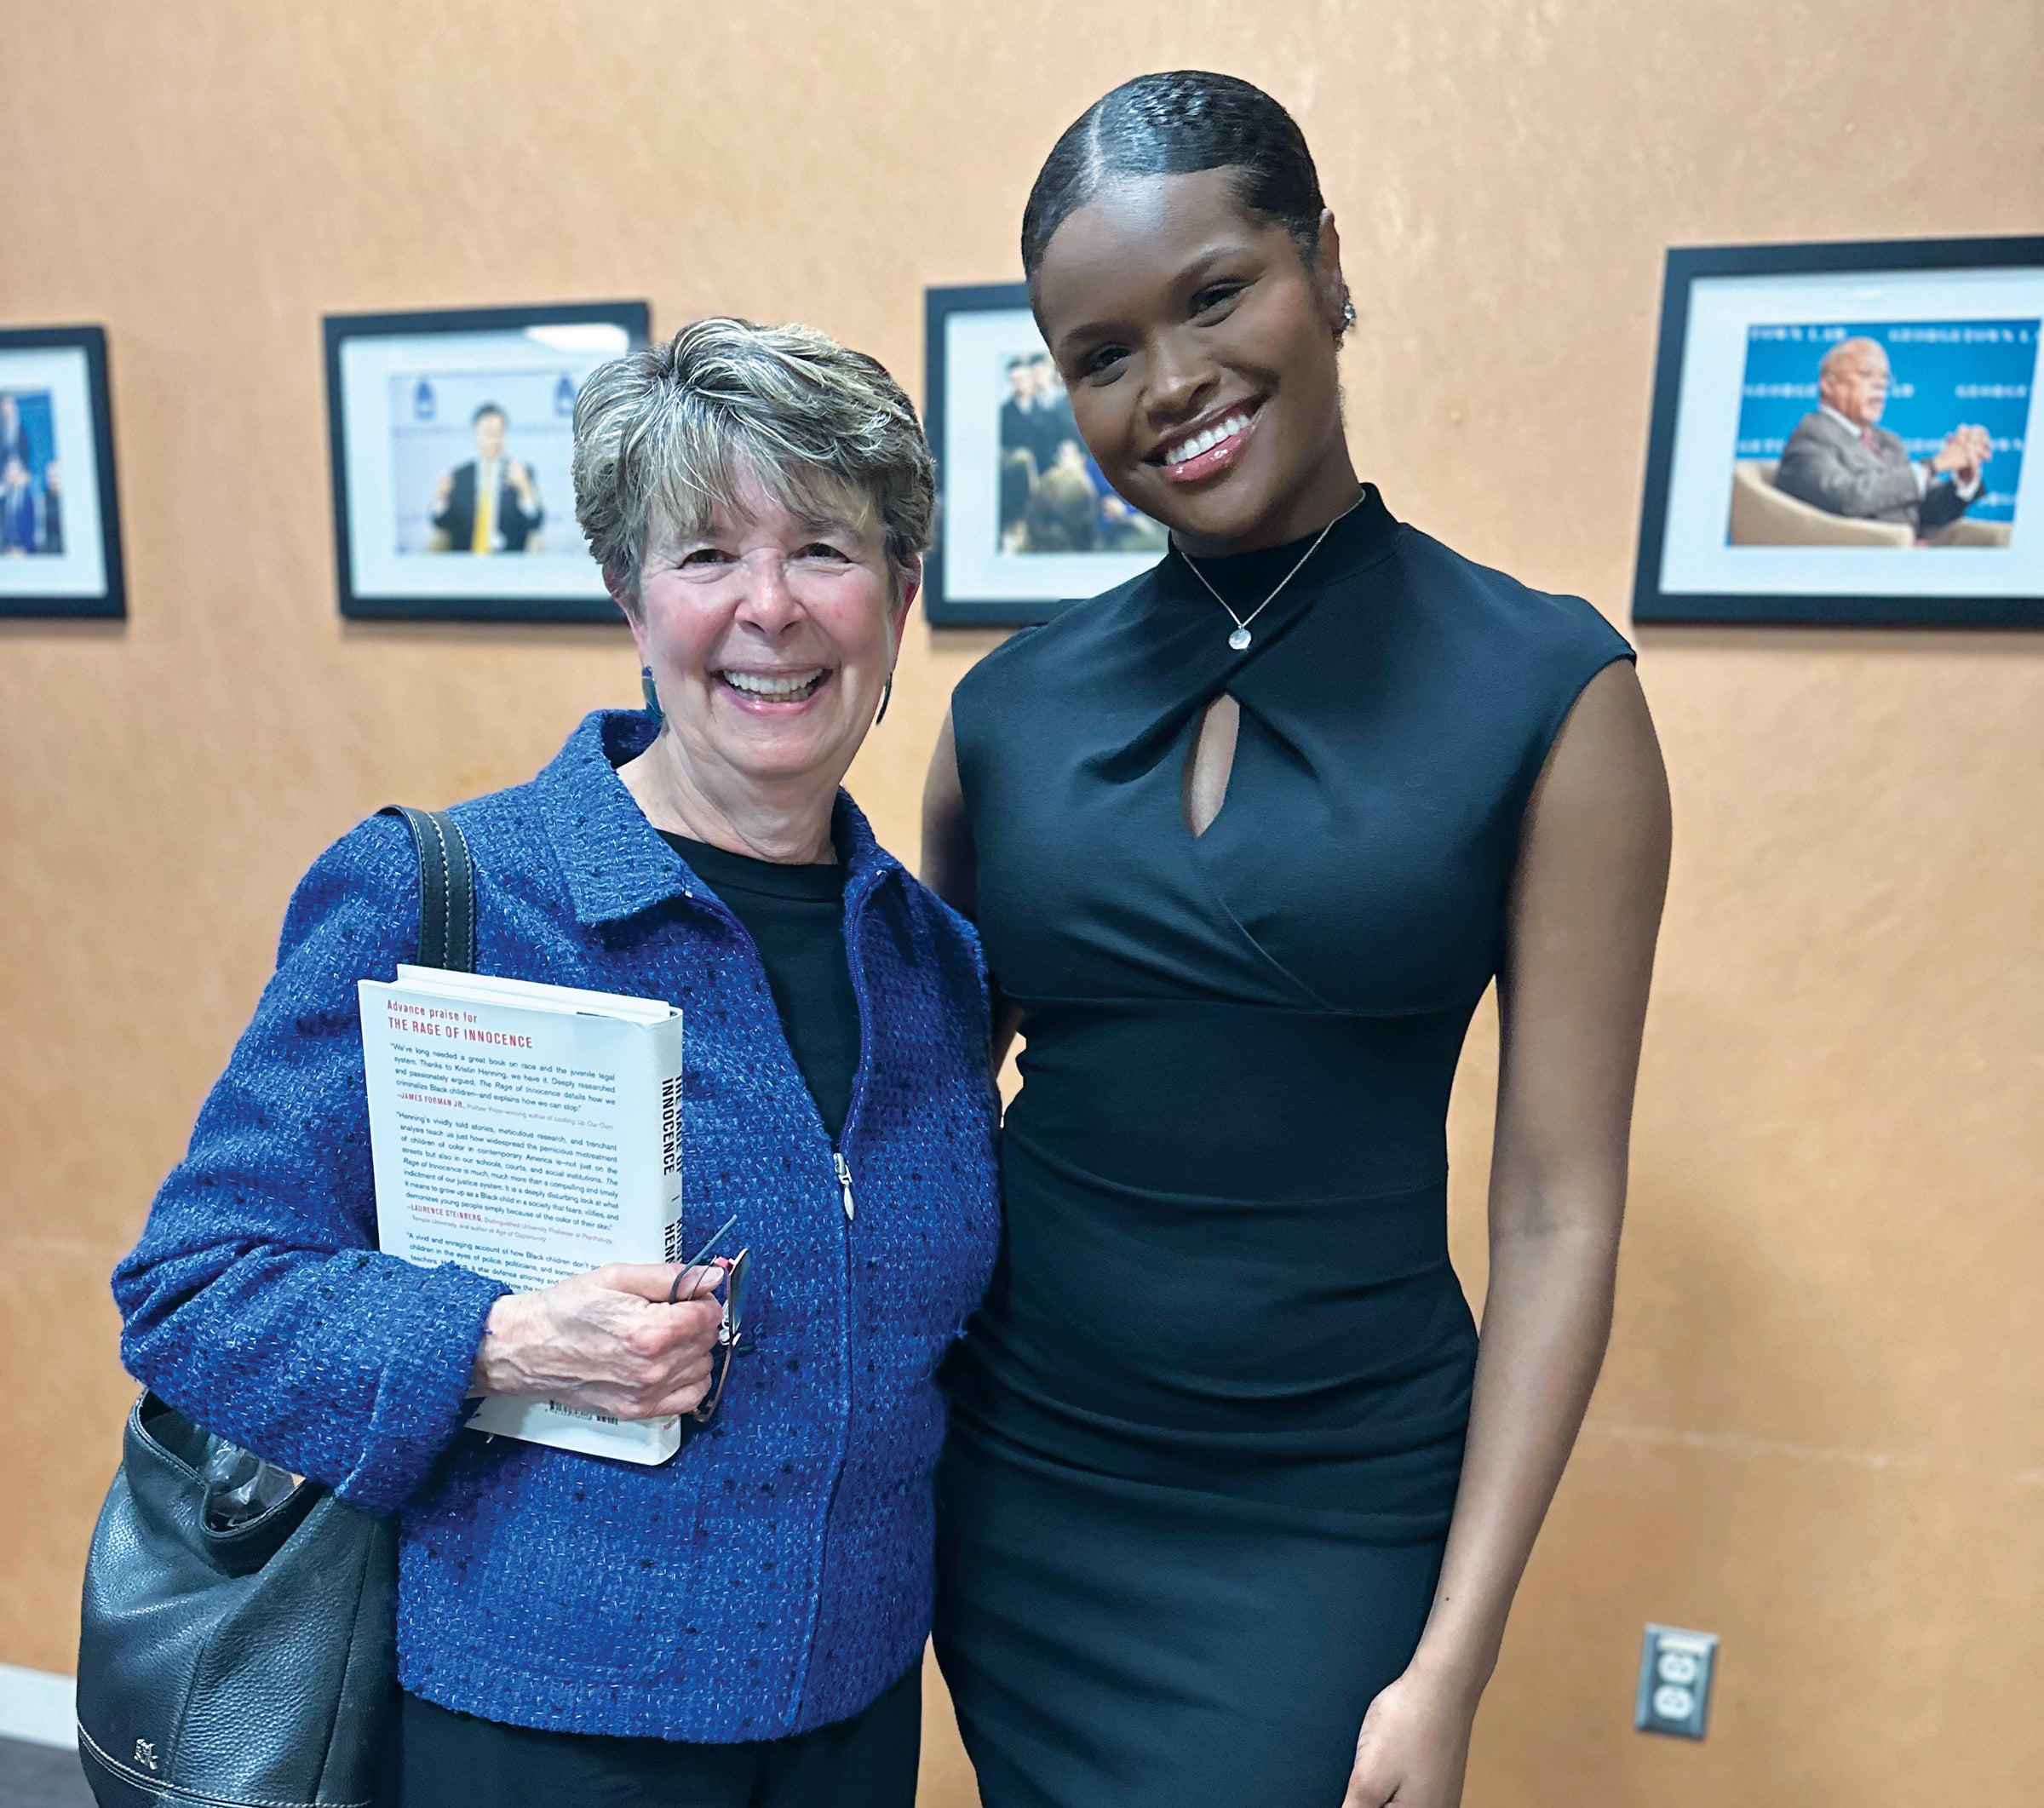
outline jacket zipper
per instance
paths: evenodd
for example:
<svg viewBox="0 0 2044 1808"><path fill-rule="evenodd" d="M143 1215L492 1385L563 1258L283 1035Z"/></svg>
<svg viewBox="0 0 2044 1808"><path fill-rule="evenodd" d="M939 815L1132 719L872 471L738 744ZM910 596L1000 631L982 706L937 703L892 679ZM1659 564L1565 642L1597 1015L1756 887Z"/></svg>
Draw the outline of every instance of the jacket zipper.
<svg viewBox="0 0 2044 1808"><path fill-rule="evenodd" d="M815 1601L807 1654L789 1708L792 1715L806 1693L810 1659L813 1657L817 1624L821 1613L823 1575L829 1558L829 1525L848 1460L853 1407L852 1328L854 1312L853 1296L855 1272L851 1237L855 1214L851 1168L842 1149L834 1143L831 1148L832 1169L840 1186L843 1214L844 1286L841 1294L841 1346L845 1352L841 1428L825 1502L816 1574ZM871 1055L870 1012L860 959L858 926L882 879L870 881L860 893L848 898L845 927L847 960L859 1016L859 1059L839 1142L847 1139L858 1119Z"/></svg>
<svg viewBox="0 0 2044 1808"><path fill-rule="evenodd" d="M836 1144L830 1145L833 1172L840 1188L844 1215L845 1286L841 1294L841 1344L846 1354L841 1428L825 1507L817 1571L818 1585L807 1649L788 1710L792 1719L806 1693L808 1669L822 1605L822 1571L828 1555L829 1523L848 1459L852 1409L851 1339L853 1307L851 1296L853 1272L850 1231L856 1212L849 1162ZM886 875L884 872L870 879L856 896L848 896L845 927L847 959L859 1018L859 1057L841 1139L847 1137L858 1118L871 1053L870 1012L858 946L858 924ZM737 929L742 941L750 944L749 933L729 907L712 894L690 899Z"/></svg>

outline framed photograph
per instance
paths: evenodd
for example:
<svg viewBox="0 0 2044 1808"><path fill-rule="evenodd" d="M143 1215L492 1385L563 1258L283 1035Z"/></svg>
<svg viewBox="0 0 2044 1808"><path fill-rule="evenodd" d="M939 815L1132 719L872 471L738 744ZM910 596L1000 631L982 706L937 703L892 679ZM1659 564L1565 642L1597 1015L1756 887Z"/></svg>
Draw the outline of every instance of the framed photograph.
<svg viewBox="0 0 2044 1808"><path fill-rule="evenodd" d="M1023 284L930 289L926 295L926 424L939 470L938 538L927 561L924 594L927 615L934 624L1013 625L1043 622L1069 601L1090 597L1142 573L1166 551L1166 531L1111 491L1081 441L1065 388L1034 321Z"/></svg>
<svg viewBox="0 0 2044 1808"><path fill-rule="evenodd" d="M68 328L0 329L0 617L121 617L125 608L104 330L95 325Z"/></svg>
<svg viewBox="0 0 2044 1808"><path fill-rule="evenodd" d="M2044 473L2026 454L2035 401L2040 323L2044 320L2044 238L1995 238L1673 250L1668 258L1633 611L1635 621L2044 627Z"/></svg>
<svg viewBox="0 0 2044 1808"><path fill-rule="evenodd" d="M644 301L449 312L327 316L324 327L339 597L345 617L533 622L618 619L574 517L571 468L572 411L581 385L597 366L646 342L650 321Z"/></svg>

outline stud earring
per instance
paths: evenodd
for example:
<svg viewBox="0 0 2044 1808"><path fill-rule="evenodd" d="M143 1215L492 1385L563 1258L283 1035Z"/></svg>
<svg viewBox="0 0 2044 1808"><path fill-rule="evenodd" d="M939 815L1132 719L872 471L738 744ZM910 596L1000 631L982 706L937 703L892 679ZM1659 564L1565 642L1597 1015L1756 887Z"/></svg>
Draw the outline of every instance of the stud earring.
<svg viewBox="0 0 2044 1808"><path fill-rule="evenodd" d="M1343 305L1341 324L1337 337L1342 336L1355 328L1358 319L1357 312L1352 299L1345 294Z"/></svg>
<svg viewBox="0 0 2044 1808"><path fill-rule="evenodd" d="M650 667L641 667L641 685L646 712L657 726L663 721L663 715L653 677Z"/></svg>

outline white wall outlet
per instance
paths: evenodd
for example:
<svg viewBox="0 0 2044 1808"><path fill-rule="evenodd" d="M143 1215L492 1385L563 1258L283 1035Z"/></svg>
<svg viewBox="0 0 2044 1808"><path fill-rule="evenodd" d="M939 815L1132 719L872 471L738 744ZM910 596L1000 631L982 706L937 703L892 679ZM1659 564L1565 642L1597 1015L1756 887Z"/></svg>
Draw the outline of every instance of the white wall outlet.
<svg viewBox="0 0 2044 1808"><path fill-rule="evenodd" d="M1636 1729L1700 1740L1704 1736L1719 1639L1718 1635L1651 1624L1645 1627L1635 1707Z"/></svg>

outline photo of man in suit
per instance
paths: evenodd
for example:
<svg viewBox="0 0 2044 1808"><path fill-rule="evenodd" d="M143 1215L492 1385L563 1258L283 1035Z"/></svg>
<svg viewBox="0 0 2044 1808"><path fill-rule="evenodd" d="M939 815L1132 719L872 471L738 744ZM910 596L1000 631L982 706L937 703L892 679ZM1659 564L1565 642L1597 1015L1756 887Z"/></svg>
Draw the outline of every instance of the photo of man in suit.
<svg viewBox="0 0 2044 1808"><path fill-rule="evenodd" d="M1032 415L1036 387L1030 354L1019 353L1008 359L1005 369L1009 392L1000 410L999 426L1001 467L999 492L999 529L1006 536L1019 524L1038 475Z"/></svg>
<svg viewBox="0 0 2044 1808"><path fill-rule="evenodd" d="M59 464L53 459L45 468L41 512L39 550L46 555L60 556L64 551L60 474Z"/></svg>
<svg viewBox="0 0 2044 1808"><path fill-rule="evenodd" d="M1926 461L1911 461L1901 437L1880 426L1892 379L1885 347L1871 338L1854 337L1835 342L1823 355L1818 374L1819 407L1802 418L1788 438L1773 478L1774 488L1835 516L1905 524L1920 537L1956 521L1982 490L1982 468L1993 455L1989 433L1980 426L1961 424L1951 430L1937 453Z"/></svg>
<svg viewBox="0 0 2044 1808"><path fill-rule="evenodd" d="M9 455L0 464L0 556L20 557L44 554L54 549L46 545L43 499L33 485L27 468L20 455Z"/></svg>
<svg viewBox="0 0 2044 1808"><path fill-rule="evenodd" d="M433 550L485 554L533 551L544 513L531 466L507 454L508 416L498 404L485 401L471 416L476 457L441 475L435 491Z"/></svg>
<svg viewBox="0 0 2044 1808"><path fill-rule="evenodd" d="M0 392L0 556L60 556L64 550L59 464L51 453L50 397L47 391Z"/></svg>
<svg viewBox="0 0 2044 1808"><path fill-rule="evenodd" d="M33 468L26 433L15 396L12 393L0 392L0 468L11 460L19 460L25 470Z"/></svg>

